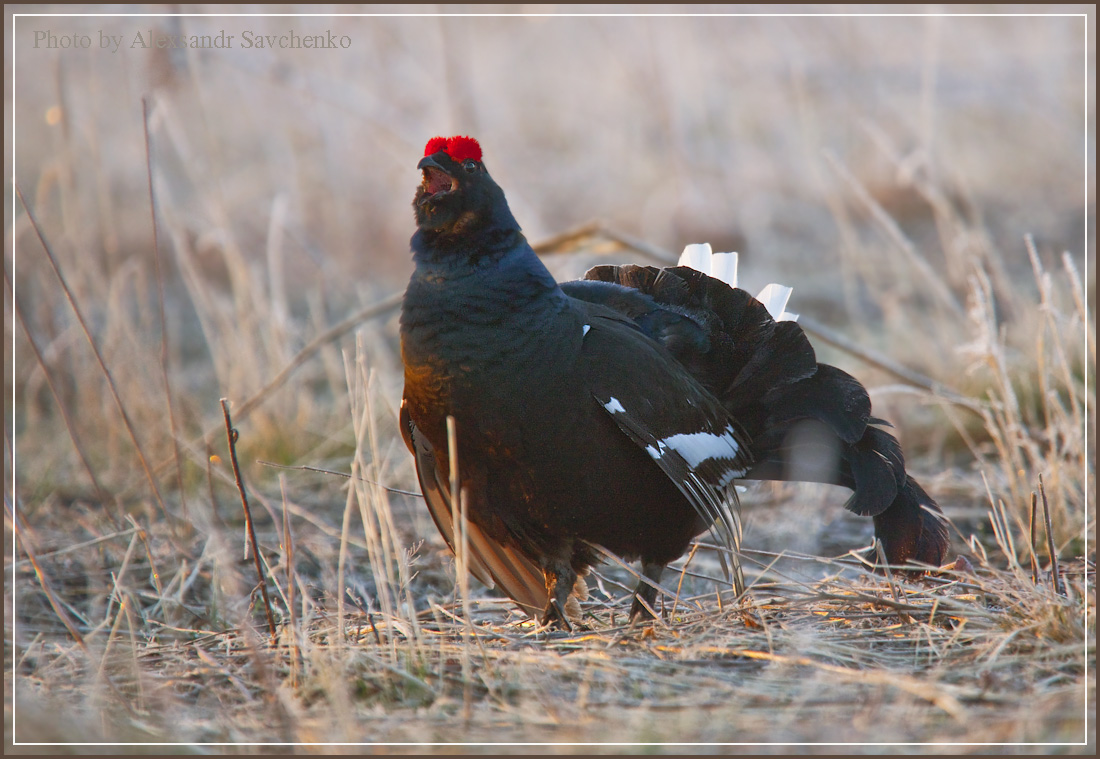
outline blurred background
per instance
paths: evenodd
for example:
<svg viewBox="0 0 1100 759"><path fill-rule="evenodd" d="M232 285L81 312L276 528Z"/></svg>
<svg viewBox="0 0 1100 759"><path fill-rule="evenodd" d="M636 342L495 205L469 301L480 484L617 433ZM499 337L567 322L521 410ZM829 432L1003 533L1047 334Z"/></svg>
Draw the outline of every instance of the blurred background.
<svg viewBox="0 0 1100 759"><path fill-rule="evenodd" d="M327 13L325 6L104 6L100 9L6 5L5 126L10 171L56 261L56 273L11 182L5 184L5 336L6 486L40 550L95 540L130 518L160 538L147 555L171 568L190 554L200 580L221 560L201 549L221 527L241 521L227 465L220 397L232 400L245 479L270 504L256 519L273 552L280 547L278 501L289 503L316 586L333 593L341 515L350 497L337 477L261 466L257 460L358 471L390 486L415 489L415 474L395 426L402 383L394 301L411 271L412 202L424 143L434 135L474 135L526 234L562 278L579 276L591 262L646 262L696 241L741 253L741 285L754 292L771 281L795 287L789 308L930 381L909 383L875 362L815 339L819 359L840 365L868 384L877 414L895 422L910 468L959 524L959 549L971 529L988 536L987 509L1000 499L1022 524L1040 472L1051 496L1059 551L1085 554L1093 473L1084 440L1095 432L1095 204L1095 16L1091 6L950 6L950 12L1042 13L1034 16L930 16L930 6L743 6L744 13L819 13L823 16L642 17L621 6L369 6L368 13L546 13L519 17L275 16L266 13ZM844 493L786 485L747 495L748 546L839 554L870 539L871 525L843 514ZM361 496L393 503L398 543L421 555L419 584L448 593L449 558L416 499L377 490ZM110 561L69 556L53 570L75 608L107 603ZM22 611L30 633L52 627L28 567ZM381 592L366 561L346 571L365 599ZM336 49L287 49L291 36L336 41ZM229 46L204 50L174 45L203 35ZM646 12L713 12L712 6L644 6ZM126 12L123 16L12 16L72 11ZM567 17L572 10L617 14L609 17Z"/></svg>
<svg viewBox="0 0 1100 759"><path fill-rule="evenodd" d="M1095 60L1084 18L1068 16L581 17L29 16L9 17L5 128L13 138L12 170L130 403L150 405L143 432L149 446L163 446L160 333L148 170L155 181L168 364L182 429L204 429L219 419L218 397L249 398L324 329L402 287L411 269L408 251L417 161L428 137L473 134L532 244L594 222L673 254L692 241L741 252L743 286L754 291L771 280L794 286L793 309L950 386L983 393L965 317L976 266L989 275L993 325L1033 320L1017 296L1037 289L1024 238L1031 234L1041 264L1060 271L1067 251L1081 273L1093 241L1094 95L1084 79ZM37 336L57 385L73 397L75 425L112 440L120 418L20 204L8 203L6 257L29 330ZM5 351L16 341L15 366L5 396L30 479L73 455L56 436L57 414L22 328L9 318ZM336 435L320 396L284 389L264 403L265 439L294 447ZM389 404L400 398L391 312L371 322L364 338ZM290 388L344 383L333 341L298 373ZM219 13L205 6L137 6L125 13ZM336 42L336 49L286 49L293 36ZM579 276L591 259L553 261L560 276ZM371 6L366 12L435 13L435 6ZM556 7L490 7L491 12L557 12ZM868 371L822 346L823 358ZM634 250L618 251L607 262L637 261ZM212 50L180 46L205 35ZM646 12L688 12L689 6L651 7ZM150 158L147 163L143 102L147 103Z"/></svg>
<svg viewBox="0 0 1100 759"><path fill-rule="evenodd" d="M920 244L931 213L914 188L922 181L946 184L953 204L980 206L996 245L1015 249L1026 232L1053 250L1083 251L1092 97L1083 80L1090 57L1083 19L1068 17L786 17L678 18L212 17L19 18L6 124L16 132L15 175L41 202L65 203L85 254L114 267L150 244L140 99L153 104L154 171L163 186L161 204L198 238L231 238L248 259L263 248L276 204L286 264L304 286L337 270L357 279L402 279L408 271L409 202L423 143L434 134L468 133L483 141L487 162L533 242L595 218L670 250L697 239L743 250L753 273L791 275L798 263L823 263L810 280L836 273L842 239L831 205L846 205L853 189L830 168L829 156L848 170ZM144 49L138 35L232 35L231 49ZM348 48L319 50L244 47L288 35L334 34ZM49 49L34 34L90 38L91 50ZM949 268L944 251L927 251L936 268ZM122 40L116 53L100 46L104 34ZM400 12L432 12L435 7L394 6ZM191 9L150 6L150 12Z"/></svg>

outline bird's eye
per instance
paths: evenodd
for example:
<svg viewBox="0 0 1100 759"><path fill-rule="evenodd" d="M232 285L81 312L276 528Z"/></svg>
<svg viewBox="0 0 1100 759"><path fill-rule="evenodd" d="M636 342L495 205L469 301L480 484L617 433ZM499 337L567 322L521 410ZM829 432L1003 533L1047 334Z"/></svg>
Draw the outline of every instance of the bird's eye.
<svg viewBox="0 0 1100 759"><path fill-rule="evenodd" d="M477 169L477 165L476 161L472 160L466 160L463 164L464 170L468 173L474 173Z"/></svg>

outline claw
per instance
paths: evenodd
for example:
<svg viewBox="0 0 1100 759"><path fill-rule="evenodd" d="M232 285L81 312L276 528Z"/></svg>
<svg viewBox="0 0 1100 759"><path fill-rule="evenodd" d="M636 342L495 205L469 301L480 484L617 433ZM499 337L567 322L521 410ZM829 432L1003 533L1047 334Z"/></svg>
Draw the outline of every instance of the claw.
<svg viewBox="0 0 1100 759"><path fill-rule="evenodd" d="M632 604L629 617L630 623L643 622L655 619L656 615L652 607L643 600L640 595L636 594Z"/></svg>
<svg viewBox="0 0 1100 759"><path fill-rule="evenodd" d="M630 619L631 623L653 619L657 616L654 608L657 597L657 589L643 580L640 580L636 590L630 613ZM654 562L643 562L642 574L654 583L659 583L665 565Z"/></svg>
<svg viewBox="0 0 1100 759"><path fill-rule="evenodd" d="M549 602L541 620L542 625L557 627L569 632L573 632L573 627L565 613L563 605L556 599L552 598Z"/></svg>

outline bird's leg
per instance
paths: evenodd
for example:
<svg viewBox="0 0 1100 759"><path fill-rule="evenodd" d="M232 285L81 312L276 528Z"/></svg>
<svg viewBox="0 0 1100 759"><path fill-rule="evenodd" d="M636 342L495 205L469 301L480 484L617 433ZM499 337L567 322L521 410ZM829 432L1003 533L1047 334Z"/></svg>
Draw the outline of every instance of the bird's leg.
<svg viewBox="0 0 1100 759"><path fill-rule="evenodd" d="M654 616L649 609L655 610L657 594L657 589L643 580L639 580L630 614L631 621L652 619ZM657 584L665 568L664 564L642 562L642 575ZM642 604L648 604L649 608Z"/></svg>
<svg viewBox="0 0 1100 759"><path fill-rule="evenodd" d="M568 561L558 560L551 560L544 569L544 577L549 600L541 621L544 625L553 625L571 632L573 628L566 614L566 604L577 580L577 575Z"/></svg>

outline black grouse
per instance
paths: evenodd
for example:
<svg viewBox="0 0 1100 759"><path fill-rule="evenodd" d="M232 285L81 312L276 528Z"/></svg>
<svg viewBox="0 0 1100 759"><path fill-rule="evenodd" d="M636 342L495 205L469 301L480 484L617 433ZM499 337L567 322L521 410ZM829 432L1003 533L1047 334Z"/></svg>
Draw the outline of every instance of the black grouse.
<svg viewBox="0 0 1100 759"><path fill-rule="evenodd" d="M890 564L940 565L949 539L936 502L906 473L900 446L872 414L868 393L856 379L834 367L818 363L804 332L791 320L776 321L764 304L744 291L690 267L598 266L581 281L557 283L527 243L474 138L434 138L429 141L418 167L423 176L413 204L418 228L410 241L415 267L404 298L400 331L405 380L400 423L429 509L447 544L455 548L446 417L455 417L459 482L468 513L468 569L484 583L498 586L529 614L569 628L566 607L575 586L604 549L641 562L643 576L656 583L666 565L682 555L695 537L708 530L730 550L738 545L735 481L806 479L842 485L854 491L846 507L871 518ZM657 589L643 578L636 592L630 616L647 616L653 608Z"/></svg>

